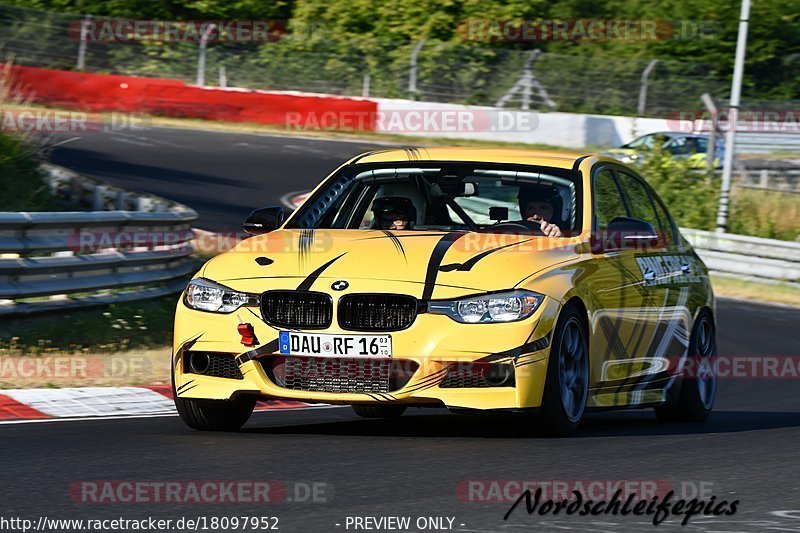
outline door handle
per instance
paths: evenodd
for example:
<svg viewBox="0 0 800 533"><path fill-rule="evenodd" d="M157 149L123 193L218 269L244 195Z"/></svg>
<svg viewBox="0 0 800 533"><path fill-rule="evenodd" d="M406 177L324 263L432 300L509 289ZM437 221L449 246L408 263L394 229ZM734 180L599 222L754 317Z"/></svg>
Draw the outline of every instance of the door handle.
<svg viewBox="0 0 800 533"><path fill-rule="evenodd" d="M648 271L643 274L643 277L644 281L654 281L656 277L656 273L652 271Z"/></svg>
<svg viewBox="0 0 800 533"><path fill-rule="evenodd" d="M684 274L688 274L691 272L691 268L689 264L685 263L681 265L681 273Z"/></svg>

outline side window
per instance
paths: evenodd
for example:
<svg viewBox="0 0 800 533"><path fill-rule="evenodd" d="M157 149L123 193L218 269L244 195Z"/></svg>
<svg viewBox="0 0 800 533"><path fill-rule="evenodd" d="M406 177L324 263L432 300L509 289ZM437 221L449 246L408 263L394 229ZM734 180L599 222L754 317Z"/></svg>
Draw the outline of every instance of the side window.
<svg viewBox="0 0 800 533"><path fill-rule="evenodd" d="M627 216L627 211L625 205L615 181L613 174L610 170L604 169L596 174L594 180L594 213L598 231L602 231L608 228L608 223L616 217Z"/></svg>
<svg viewBox="0 0 800 533"><path fill-rule="evenodd" d="M671 245L678 241L676 241L676 234L677 228L671 216L667 213L665 208L659 199L651 192L652 199L659 219L662 225L663 239L666 245Z"/></svg>
<svg viewBox="0 0 800 533"><path fill-rule="evenodd" d="M634 218L651 223L656 231L663 235L664 231L658 215L655 210L654 205L643 183L629 174L622 172L618 172L618 180L623 191L632 216Z"/></svg>

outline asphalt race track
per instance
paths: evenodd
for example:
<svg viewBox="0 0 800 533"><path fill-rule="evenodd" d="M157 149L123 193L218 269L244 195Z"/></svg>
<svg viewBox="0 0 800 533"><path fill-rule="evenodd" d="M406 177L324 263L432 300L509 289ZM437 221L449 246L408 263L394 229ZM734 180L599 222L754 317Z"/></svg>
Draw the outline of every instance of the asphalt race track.
<svg viewBox="0 0 800 533"><path fill-rule="evenodd" d="M521 505L507 522L502 519L510 503L467 502L458 484L471 480L653 480L679 488L700 488L722 500L740 500L739 512L730 517L695 518L684 528L673 519L659 526L658 530L713 531L800 530L800 390L797 377L782 379L721 379L715 412L706 424L661 424L650 411L592 414L574 438L553 440L532 435L523 418L496 419L453 415L443 410L412 410L395 422L363 420L344 407L257 413L239 434L198 433L185 428L177 417L35 423L0 426L5 452L0 476L6 491L1 497L8 514L25 517L116 518L223 516L278 516L281 531L346 531L347 516L391 516L454 517L454 531L557 531L571 526L583 531L651 530L651 517L563 517L527 515ZM368 148L369 144L162 129L124 134L91 133L53 149L52 161L121 184L170 197L196 208L202 215L200 226L212 229L236 228L250 207L274 203L287 193L308 188L342 160ZM70 499L69 486L84 480L253 480L277 480L289 486L288 500L268 505L85 504ZM719 353L744 357L798 355L800 310L721 299L718 303ZM316 482L325 484L316 502L306 501L304 487Z"/></svg>
<svg viewBox="0 0 800 533"><path fill-rule="evenodd" d="M310 190L332 171L352 156L381 147L367 142L350 142L320 139L225 133L155 128L142 131L91 131L79 134L61 133L48 140L52 146L50 159L53 163L135 190L141 190L167 197L190 206L200 213L199 228L218 231L237 231L253 208L280 204L281 197L287 193Z"/></svg>

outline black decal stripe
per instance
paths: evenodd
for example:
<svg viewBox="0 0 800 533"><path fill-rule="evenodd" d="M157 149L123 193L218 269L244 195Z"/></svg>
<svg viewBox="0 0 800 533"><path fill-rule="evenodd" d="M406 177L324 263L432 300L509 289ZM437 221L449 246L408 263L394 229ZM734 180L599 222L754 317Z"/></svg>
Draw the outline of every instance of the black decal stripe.
<svg viewBox="0 0 800 533"><path fill-rule="evenodd" d="M416 237L440 237L445 234L441 232L436 233L411 233L407 234L399 235L392 234L392 237L397 240L402 239ZM377 236L365 237L355 240L363 241L364 240L385 239L390 237L384 235Z"/></svg>
<svg viewBox="0 0 800 533"><path fill-rule="evenodd" d="M437 379L425 384L412 387L403 391L403 392L408 393L413 393L432 388L438 385L444 380L445 376L443 375Z"/></svg>
<svg viewBox="0 0 800 533"><path fill-rule="evenodd" d="M548 335L533 341L529 341L517 347L507 350L489 355L475 361L481 363L496 362L499 360L510 357L516 360L524 354L540 351L546 349L550 344L550 336Z"/></svg>
<svg viewBox="0 0 800 533"><path fill-rule="evenodd" d="M180 355L183 351L191 349L194 345L205 333L201 333L180 344L181 348L174 354L173 361L173 367L177 367L177 363L180 358Z"/></svg>
<svg viewBox="0 0 800 533"><path fill-rule="evenodd" d="M328 267L347 253L345 252L323 264L306 277L300 284L297 288L297 290L304 291L310 290L310 289L313 284Z"/></svg>
<svg viewBox="0 0 800 533"><path fill-rule="evenodd" d="M412 387L416 387L418 385L423 384L430 381L434 381L436 379L441 377L447 371L448 367L445 367L437 371L422 378L413 384Z"/></svg>
<svg viewBox="0 0 800 533"><path fill-rule="evenodd" d="M199 385L200 384L196 384L179 392L178 391L178 396L182 395L192 389Z"/></svg>
<svg viewBox="0 0 800 533"><path fill-rule="evenodd" d="M299 234L298 241L299 260L301 265L305 263L314 241L315 233L313 229L302 229Z"/></svg>
<svg viewBox="0 0 800 533"><path fill-rule="evenodd" d="M514 246L518 246L531 241L534 239L529 239L517 243L513 243L505 245L482 252L462 263L454 263L446 265L442 265L439 269L441 271L447 272L455 270L462 271L469 271L481 260L491 254L500 250Z"/></svg>
<svg viewBox="0 0 800 533"><path fill-rule="evenodd" d="M179 392L187 386L193 383L196 380L190 380L188 381L176 389L176 392Z"/></svg>
<svg viewBox="0 0 800 533"><path fill-rule="evenodd" d="M436 244L429 260L423 292L421 300L429 300L433 293L439 268L446 253L456 240L457 240L466 234L463 232L452 232L444 235Z"/></svg>
<svg viewBox="0 0 800 533"><path fill-rule="evenodd" d="M401 241L393 234L387 230L382 230L383 233L391 240L399 254L401 254L407 263L407 257L403 246Z"/></svg>
<svg viewBox="0 0 800 533"><path fill-rule="evenodd" d="M435 386L443 380L450 366L448 366L430 375L415 383L403 391L409 393L430 388Z"/></svg>

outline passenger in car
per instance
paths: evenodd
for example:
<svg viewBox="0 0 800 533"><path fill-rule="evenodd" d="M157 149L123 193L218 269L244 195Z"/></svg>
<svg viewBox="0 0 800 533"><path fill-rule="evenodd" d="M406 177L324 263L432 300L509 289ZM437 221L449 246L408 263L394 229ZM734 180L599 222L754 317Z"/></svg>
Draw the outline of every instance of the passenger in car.
<svg viewBox="0 0 800 533"><path fill-rule="evenodd" d="M416 219L416 210L412 202L409 198L401 197L379 197L373 203L372 208L378 229L387 230L408 230L413 229L414 222Z"/></svg>

